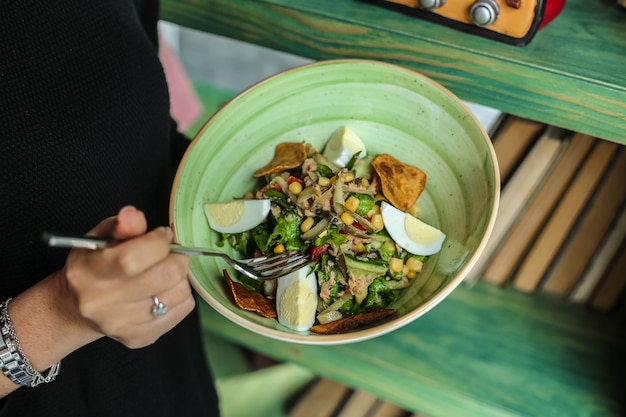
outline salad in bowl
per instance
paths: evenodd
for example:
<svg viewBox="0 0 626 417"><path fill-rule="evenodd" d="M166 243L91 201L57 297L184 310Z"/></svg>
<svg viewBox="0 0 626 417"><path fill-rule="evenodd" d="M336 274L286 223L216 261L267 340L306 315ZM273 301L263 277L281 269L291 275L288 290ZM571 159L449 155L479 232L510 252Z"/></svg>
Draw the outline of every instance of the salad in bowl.
<svg viewBox="0 0 626 417"><path fill-rule="evenodd" d="M219 246L228 245L245 257L269 256L287 251L307 251L312 262L300 270L274 280L255 281L245 276L235 277L241 286L232 286L233 277L226 275L234 291L247 291L261 294L268 300L262 313L267 317L276 317L280 324L294 331L333 334L354 330L395 314L392 303L420 272L427 257L440 251L446 236L443 232L419 219L419 207L416 203L426 184L427 175L419 168L402 162L388 154L369 155L359 135L346 126L341 126L320 151L308 142L284 142L276 146L273 159L254 173L260 185L235 201L223 202L208 202L204 207L209 226L221 236ZM242 309L251 309L249 305L234 293L234 299Z"/></svg>
<svg viewBox="0 0 626 417"><path fill-rule="evenodd" d="M278 279L275 290L234 275L225 280L225 262L219 257L191 257L189 278L198 296L212 309L203 316L217 333L225 335L243 330L286 342L320 345L346 344L375 338L403 327L430 311L450 295L469 273L485 247L496 218L500 186L495 152L488 136L464 104L448 90L427 77L407 68L377 61L348 59L315 62L270 76L235 96L210 117L190 144L178 168L171 192L169 220L177 243L220 250L237 259L294 247L311 254L315 261L298 272L298 277ZM273 317L237 306L231 287L237 289L237 298L261 309ZM210 227L206 216L212 210L218 224ZM278 321L286 318L292 323L290 328Z"/></svg>

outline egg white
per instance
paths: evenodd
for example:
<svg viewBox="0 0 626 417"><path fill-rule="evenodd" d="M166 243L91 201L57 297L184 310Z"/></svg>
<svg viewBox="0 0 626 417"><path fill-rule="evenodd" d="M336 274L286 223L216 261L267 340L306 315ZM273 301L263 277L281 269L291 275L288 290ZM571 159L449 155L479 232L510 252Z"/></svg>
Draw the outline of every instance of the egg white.
<svg viewBox="0 0 626 417"><path fill-rule="evenodd" d="M318 287L316 273L312 272L312 268L308 265L300 269L278 279L278 283L276 291L276 306L279 323L293 330L301 332L309 330L315 322L317 310Z"/></svg>
<svg viewBox="0 0 626 417"><path fill-rule="evenodd" d="M345 167L355 153L360 153L359 157L363 158L366 154L366 149L364 144L360 138L351 130L348 127L344 126L333 133L333 134L327 143L324 149L323 154L336 165L340 167Z"/></svg>
<svg viewBox="0 0 626 417"><path fill-rule="evenodd" d="M269 213L270 209L270 200L266 199L261 200L253 199L248 200L238 200L230 202L220 203L209 203L204 205L204 211L210 227L214 230L221 233L240 233L251 229L263 222Z"/></svg>
<svg viewBox="0 0 626 417"><path fill-rule="evenodd" d="M381 212L385 228L393 240L401 247L410 253L417 255L427 256L432 255L440 251L446 237L444 233L433 227L385 202L381 202ZM411 238L407 232L406 225L406 221L413 222L418 222L417 225L425 231L424 235L420 236L421 241L417 241ZM412 217L407 220L407 216Z"/></svg>

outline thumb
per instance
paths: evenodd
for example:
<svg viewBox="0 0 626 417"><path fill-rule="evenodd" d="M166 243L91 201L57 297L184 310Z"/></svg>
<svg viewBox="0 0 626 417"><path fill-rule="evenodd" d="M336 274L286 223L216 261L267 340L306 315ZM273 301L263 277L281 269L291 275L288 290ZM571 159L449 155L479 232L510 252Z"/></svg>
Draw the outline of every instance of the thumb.
<svg viewBox="0 0 626 417"><path fill-rule="evenodd" d="M125 206L118 212L116 225L113 231L112 238L118 240L125 240L146 233L147 229L147 222L144 213L132 206Z"/></svg>
<svg viewBox="0 0 626 417"><path fill-rule="evenodd" d="M132 206L125 206L118 212L117 216L111 217L106 219L89 232L88 234L115 240L124 240L144 234L147 229L147 223L144 213Z"/></svg>

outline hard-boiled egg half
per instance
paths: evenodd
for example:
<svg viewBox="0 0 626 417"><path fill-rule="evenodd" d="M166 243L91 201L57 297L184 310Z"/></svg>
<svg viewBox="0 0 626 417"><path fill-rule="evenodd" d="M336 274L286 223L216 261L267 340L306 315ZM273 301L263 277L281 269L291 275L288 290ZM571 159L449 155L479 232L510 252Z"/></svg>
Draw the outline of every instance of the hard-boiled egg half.
<svg viewBox="0 0 626 417"><path fill-rule="evenodd" d="M407 213L400 210L388 203L382 201L381 206L381 212L385 228L391 237L400 247L413 254L427 256L434 254L440 251L446 237L444 233L434 227L427 224Z"/></svg>
<svg viewBox="0 0 626 417"><path fill-rule="evenodd" d="M323 154L336 165L340 167L345 167L355 153L359 153L359 157L363 158L366 154L366 149L361 139L351 130L345 126L334 132L324 149Z"/></svg>
<svg viewBox="0 0 626 417"><path fill-rule="evenodd" d="M282 277L278 278L278 283L276 291L276 304L278 320L281 324L293 330L301 332L309 330L313 325L315 321L318 295L317 294L317 276L308 265L300 269Z"/></svg>
<svg viewBox="0 0 626 417"><path fill-rule="evenodd" d="M205 204L204 210L211 229L221 233L240 233L251 229L262 223L269 213L270 209L270 200L266 199L259 200L255 199L246 199L229 202Z"/></svg>

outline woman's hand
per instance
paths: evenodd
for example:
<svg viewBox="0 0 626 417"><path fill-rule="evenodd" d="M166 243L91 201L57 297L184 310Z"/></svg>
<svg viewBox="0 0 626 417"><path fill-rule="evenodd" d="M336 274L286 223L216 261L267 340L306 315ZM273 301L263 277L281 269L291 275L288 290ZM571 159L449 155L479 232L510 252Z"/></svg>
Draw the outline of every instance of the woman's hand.
<svg viewBox="0 0 626 417"><path fill-rule="evenodd" d="M8 308L16 333L24 352L33 366L41 372L79 348L104 336L112 338L131 348L140 348L151 344L181 321L194 307L195 303L187 278L189 263L187 256L169 253L169 244L172 238L170 229L160 228L147 232L144 214L133 207L124 207L117 216L104 220L88 234L120 241L112 247L98 251L72 249L64 267L13 298ZM19 387L7 378L0 376L0 398ZM168 309L165 315L158 317L151 315L155 295Z"/></svg>
<svg viewBox="0 0 626 417"><path fill-rule="evenodd" d="M194 307L195 303L187 277L189 261L187 256L169 253L169 245L172 238L171 231L165 227L146 232L146 221L143 213L132 207L125 207L114 217L105 220L92 230L89 235L113 239L120 242L106 249L95 251L80 249L70 251L64 271L67 287L73 300L72 313L96 332L119 341L130 348L140 348L151 344L181 321ZM167 313L159 318L151 314L155 295L167 308Z"/></svg>

